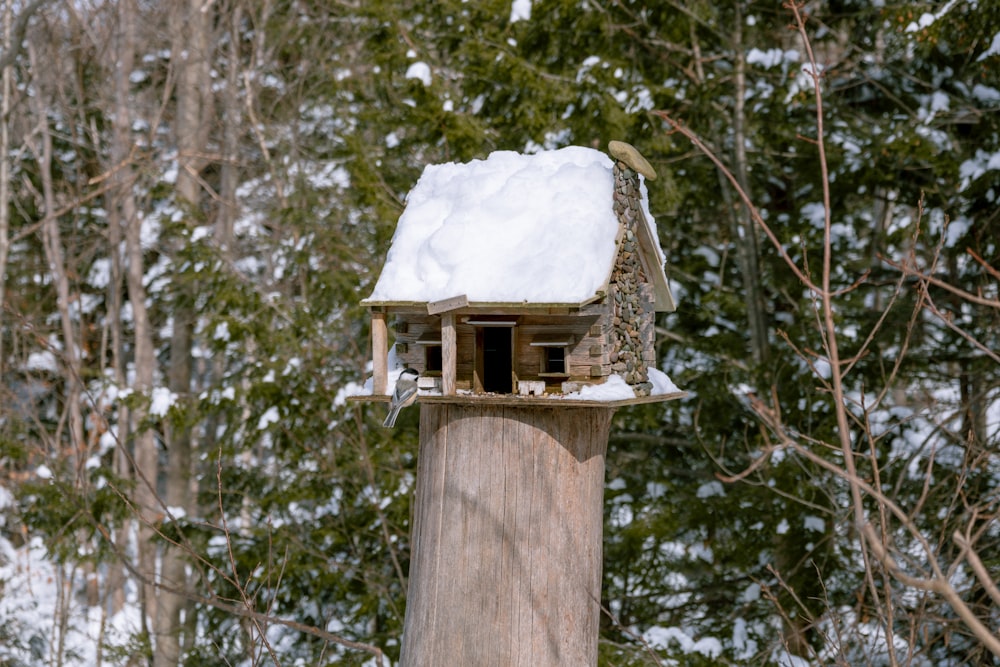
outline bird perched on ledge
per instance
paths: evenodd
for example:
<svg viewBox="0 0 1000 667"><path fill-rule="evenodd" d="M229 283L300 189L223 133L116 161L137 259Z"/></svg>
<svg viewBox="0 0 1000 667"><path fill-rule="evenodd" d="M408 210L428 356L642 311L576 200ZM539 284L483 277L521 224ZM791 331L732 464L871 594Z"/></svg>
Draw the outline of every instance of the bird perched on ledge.
<svg viewBox="0 0 1000 667"><path fill-rule="evenodd" d="M388 414L383 423L384 427L390 428L394 427L398 414L401 409L410 405L417 399L417 381L419 373L410 367L402 371L396 383L392 397Z"/></svg>

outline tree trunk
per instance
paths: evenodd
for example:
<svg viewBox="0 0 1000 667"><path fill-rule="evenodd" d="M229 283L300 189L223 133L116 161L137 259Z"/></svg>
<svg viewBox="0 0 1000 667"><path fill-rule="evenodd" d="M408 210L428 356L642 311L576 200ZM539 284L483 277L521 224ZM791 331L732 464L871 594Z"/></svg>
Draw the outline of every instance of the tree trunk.
<svg viewBox="0 0 1000 667"><path fill-rule="evenodd" d="M759 240L758 234L749 209L741 204L738 209L731 207L734 235L744 287L744 296L750 333L752 355L758 366L765 367L770 356L765 305L761 278ZM743 16L737 1L735 26L733 33L735 67L734 78L736 90L732 119L733 137L733 172L741 188L749 195L750 189L746 151L745 105L746 93L746 63L742 34Z"/></svg>
<svg viewBox="0 0 1000 667"><path fill-rule="evenodd" d="M190 0L176 3L171 23L174 62L177 68L177 109L175 129L178 149L178 174L176 184L178 204L194 215L199 211L201 197L200 173L205 164L204 153L208 138L208 103L213 85L209 67L209 15L202 0ZM185 405L191 396L193 331L195 318L192 289L183 281L175 286L178 296L174 310L170 346L170 363L167 374L169 387ZM168 506L185 510L192 509L190 487L192 451L192 432L190 428L169 426L166 432L169 456L166 468L166 499ZM154 667L176 667L181 655L180 616L186 600L180 595L163 591L160 601L161 611L156 624L157 648L154 654ZM164 583L180 590L187 586L186 566L177 548L166 547L162 555L162 576Z"/></svg>
<svg viewBox="0 0 1000 667"><path fill-rule="evenodd" d="M9 253L9 230L10 216L9 203L10 199L9 176L10 171L9 132L10 97L11 91L11 64L5 63L0 76L0 121L0 380L4 377L5 360L4 341L5 334L4 317L4 307L6 300L6 272ZM3 54L11 53L11 2L5 2L3 12Z"/></svg>
<svg viewBox="0 0 1000 667"><path fill-rule="evenodd" d="M116 184L115 193L119 203L119 211L124 227L126 263L126 287L132 311L132 323L134 331L134 392L147 397L152 390L156 363L151 324L146 305L147 296L144 285L144 262L141 241L141 221L131 193L132 184L127 175L130 170L127 166L130 150L129 77L132 71L131 59L135 49L135 4L130 0L119 3L120 40L115 71L115 142L113 146L115 164L123 166L115 173ZM142 622L152 621L154 626L159 613L155 591L156 573L156 527L162 515L162 504L157 492L159 469L159 453L153 431L142 425L148 413L147 407L139 402L132 414L131 427L134 453L135 499L139 514L138 542L137 546L140 601L143 612Z"/></svg>
<svg viewBox="0 0 1000 667"><path fill-rule="evenodd" d="M130 135L132 124L129 77L134 65L135 42L135 9L132 0L123 0L118 6L117 30L114 37L117 46L107 67L114 83L111 107L113 127L110 163L107 167L114 185L108 192L108 215L111 274L108 311L110 324L113 375L118 388L127 386L126 353L121 314L123 303L121 280L124 272L122 257L123 230L140 224L137 206L133 192L134 171L131 162L132 143ZM131 431L130 410L126 404L119 407L119 439L114 458L116 474L135 479L125 445ZM121 565L110 564L106 584L113 615L125 605L125 573ZM133 285L128 285L130 300L142 299L142 322L136 317L135 346L138 361L141 336L148 338L151 334L145 310L145 294L141 282L136 286L140 293L133 293ZM151 436L141 436L136 442L136 461L143 457L143 474L156 477L155 470L148 469L150 457L156 456L155 445ZM122 525L116 540L125 541L131 533L129 520ZM152 339L141 342L143 356L153 348ZM143 369L142 373L147 383L146 392L151 384L152 370ZM144 563L150 570L139 569L145 576L154 577L150 562ZM149 457L138 450L139 445L154 449ZM146 597L149 605L154 605L155 596ZM118 544L123 553L127 552L126 544Z"/></svg>
<svg viewBox="0 0 1000 667"><path fill-rule="evenodd" d="M71 306L79 297L71 294L67 263L60 231L52 169L53 144L44 97L48 85L53 82L37 78L45 71L33 46L29 43L28 51L32 70L36 78L32 81L36 93L30 98L38 123L38 134L40 145L31 140L32 151L38 163L42 190L42 200L40 208L43 213L41 228L45 258L52 276L63 339L62 361L65 365L65 416L61 418L54 440L73 463L77 474L76 483L80 483L86 454L80 398L82 390L81 361L78 337ZM68 436L63 440L62 429L64 423L68 423Z"/></svg>
<svg viewBox="0 0 1000 667"><path fill-rule="evenodd" d="M765 370L770 354L765 305L761 276L758 234L749 209L737 200L728 181L721 172L717 172L720 188L729 218L732 240L736 250L736 257L744 289L744 300L750 337L751 355L755 363ZM749 170L746 152L746 114L745 110L746 88L746 65L742 35L743 17L737 2L732 48L735 63L734 72L734 107L730 123L733 135L732 170L737 182L749 197L750 191ZM706 81L700 45L694 23L689 30L694 57L694 71L699 82ZM721 134L717 131L713 131L712 141L718 147L722 147Z"/></svg>
<svg viewBox="0 0 1000 667"><path fill-rule="evenodd" d="M409 588L402 649L402 664L408 667L446 665L596 665L602 556L604 461L613 409L584 407L519 407L453 403L426 403L421 406L419 455Z"/></svg>

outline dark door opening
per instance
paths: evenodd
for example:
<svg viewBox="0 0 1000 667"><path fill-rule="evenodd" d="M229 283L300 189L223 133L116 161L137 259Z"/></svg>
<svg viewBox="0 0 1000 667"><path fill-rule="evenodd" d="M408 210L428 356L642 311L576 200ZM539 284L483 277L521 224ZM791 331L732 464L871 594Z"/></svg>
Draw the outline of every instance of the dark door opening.
<svg viewBox="0 0 1000 667"><path fill-rule="evenodd" d="M503 393L507 394L512 393L512 327L484 327L483 332L483 388L485 392Z"/></svg>

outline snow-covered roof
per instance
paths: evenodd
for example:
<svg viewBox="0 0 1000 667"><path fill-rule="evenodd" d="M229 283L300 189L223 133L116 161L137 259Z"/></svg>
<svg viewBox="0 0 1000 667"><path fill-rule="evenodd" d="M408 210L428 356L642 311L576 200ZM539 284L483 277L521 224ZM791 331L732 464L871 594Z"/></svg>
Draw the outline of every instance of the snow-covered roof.
<svg viewBox="0 0 1000 667"><path fill-rule="evenodd" d="M406 207L399 220L382 272L366 305L436 302L464 295L473 304L582 304L605 290L615 257L619 222L613 210L613 162L605 153L589 148L571 147L531 154L497 151L480 161L428 165L407 198ZM663 252L655 241L653 268L662 272ZM645 217L653 224L646 205L647 195L644 184L641 189ZM657 239L654 226L650 238Z"/></svg>

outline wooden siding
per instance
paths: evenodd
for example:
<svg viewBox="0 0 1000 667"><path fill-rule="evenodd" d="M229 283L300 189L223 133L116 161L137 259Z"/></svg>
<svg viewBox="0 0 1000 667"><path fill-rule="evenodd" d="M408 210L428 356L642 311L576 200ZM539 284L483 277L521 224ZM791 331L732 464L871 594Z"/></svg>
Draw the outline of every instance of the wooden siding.
<svg viewBox="0 0 1000 667"><path fill-rule="evenodd" d="M440 334L441 326L441 317L417 313L397 314L393 329L395 334L396 354L398 360L406 366L413 368L422 374L426 373L426 345L416 344L420 339L429 335Z"/></svg>
<svg viewBox="0 0 1000 667"><path fill-rule="evenodd" d="M590 304L575 314L551 314L523 313L516 316L511 313L502 314L504 319L516 319L517 323L512 332L514 393L517 380L545 380L548 391L561 391L562 382L566 380L585 383L601 382L612 371L608 336L610 329L607 304ZM394 326L397 359L402 363L426 375L438 375L426 369L426 341L440 341L442 316L410 311L397 313ZM480 320L488 315L478 312L456 315L456 389L460 391L478 391L482 385L476 381L477 357L477 331L480 327L468 324L467 319ZM567 374L542 376L545 349L531 345L535 338L572 337L573 344L566 346L565 362Z"/></svg>

